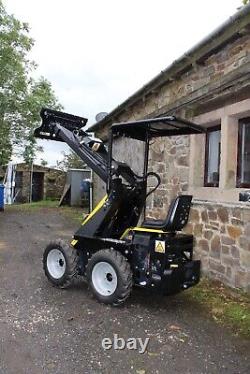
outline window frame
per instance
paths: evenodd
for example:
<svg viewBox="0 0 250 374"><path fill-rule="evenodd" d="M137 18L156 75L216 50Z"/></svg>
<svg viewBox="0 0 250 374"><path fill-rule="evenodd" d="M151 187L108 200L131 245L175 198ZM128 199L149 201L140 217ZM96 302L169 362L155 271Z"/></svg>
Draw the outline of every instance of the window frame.
<svg viewBox="0 0 250 374"><path fill-rule="evenodd" d="M237 160L237 173L236 184L236 188L250 188L250 182L248 183L241 182L240 179L242 169L242 165L241 161L242 161L241 157L242 149L242 141L243 125L247 123L248 126L250 126L250 117L246 117L244 118L240 118L238 122L238 141Z"/></svg>
<svg viewBox="0 0 250 374"><path fill-rule="evenodd" d="M221 149L219 149L219 163L218 167L219 173L219 178L218 183L214 183L208 182L208 169L209 151L209 134L216 131L221 131L221 124L207 128L206 138L205 145L205 156L204 175L204 187L212 187L217 188L219 187L220 177L220 173L221 153Z"/></svg>

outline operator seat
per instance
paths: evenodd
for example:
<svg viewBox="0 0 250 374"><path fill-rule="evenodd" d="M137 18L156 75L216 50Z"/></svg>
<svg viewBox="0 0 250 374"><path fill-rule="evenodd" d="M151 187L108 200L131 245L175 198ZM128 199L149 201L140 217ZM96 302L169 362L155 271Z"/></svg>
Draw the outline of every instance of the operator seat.
<svg viewBox="0 0 250 374"><path fill-rule="evenodd" d="M192 195L180 195L171 202L166 219L164 220L156 220L152 219L146 220L142 223L142 227L152 229L159 229L164 231L173 232L182 230L188 221L191 204L192 199Z"/></svg>

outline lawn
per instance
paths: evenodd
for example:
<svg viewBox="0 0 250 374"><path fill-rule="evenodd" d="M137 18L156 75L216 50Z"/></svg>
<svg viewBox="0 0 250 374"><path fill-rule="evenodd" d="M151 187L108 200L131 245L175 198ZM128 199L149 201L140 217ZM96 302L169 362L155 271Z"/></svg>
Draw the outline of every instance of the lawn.
<svg viewBox="0 0 250 374"><path fill-rule="evenodd" d="M31 210L31 211L39 209L57 209L61 211L62 213L80 224L83 220L86 215L86 213L83 208L77 207L72 207L65 205L59 207L59 200L51 200L47 199L49 200L44 200L36 202L20 204L16 204L5 206L5 209L12 209L24 211Z"/></svg>

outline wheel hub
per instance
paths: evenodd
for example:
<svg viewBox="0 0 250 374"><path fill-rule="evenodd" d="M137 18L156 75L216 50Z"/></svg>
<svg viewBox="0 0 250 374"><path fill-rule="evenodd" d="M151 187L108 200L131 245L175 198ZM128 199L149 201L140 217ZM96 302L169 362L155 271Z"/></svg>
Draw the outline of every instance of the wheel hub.
<svg viewBox="0 0 250 374"><path fill-rule="evenodd" d="M58 260L60 261L58 261L60 266L63 267L64 263L65 262L61 259Z"/></svg>
<svg viewBox="0 0 250 374"><path fill-rule="evenodd" d="M51 276L55 279L60 279L64 274L66 270L66 263L64 255L60 250L55 248L56 249L52 249L48 254L47 259L47 268Z"/></svg>
<svg viewBox="0 0 250 374"><path fill-rule="evenodd" d="M108 273L106 276L106 277L109 282L113 282L112 281L113 278L111 273Z"/></svg>
<svg viewBox="0 0 250 374"><path fill-rule="evenodd" d="M110 263L106 262L99 262L93 267L92 274L92 282L94 287L97 292L103 296L108 296L112 295L115 291L117 287L117 276L116 272L114 268Z"/></svg>

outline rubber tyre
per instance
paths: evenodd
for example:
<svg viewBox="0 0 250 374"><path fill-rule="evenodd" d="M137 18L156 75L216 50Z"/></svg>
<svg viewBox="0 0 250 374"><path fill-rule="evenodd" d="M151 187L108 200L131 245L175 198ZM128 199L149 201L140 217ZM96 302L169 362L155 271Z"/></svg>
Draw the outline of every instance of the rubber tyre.
<svg viewBox="0 0 250 374"><path fill-rule="evenodd" d="M43 256L43 268L46 276L51 283L55 286L59 288L66 288L70 286L78 273L78 260L79 258L76 250L62 240L61 239L50 242L45 249ZM51 274L48 268L47 263L47 259L50 252L55 249L57 249L63 254L66 264L65 268L64 273L60 278L54 278Z"/></svg>
<svg viewBox="0 0 250 374"><path fill-rule="evenodd" d="M110 304L114 306L118 306L124 303L129 296L131 292L132 288L132 273L130 265L124 256L119 252L115 250L111 249L104 249L95 253L91 258L88 263L87 270L86 274L89 285L94 295L99 302L106 304ZM105 262L111 265L116 273L117 281L117 285L115 291L111 295L105 296L99 293L95 287L92 281L92 273L95 266L96 265L101 262Z"/></svg>

